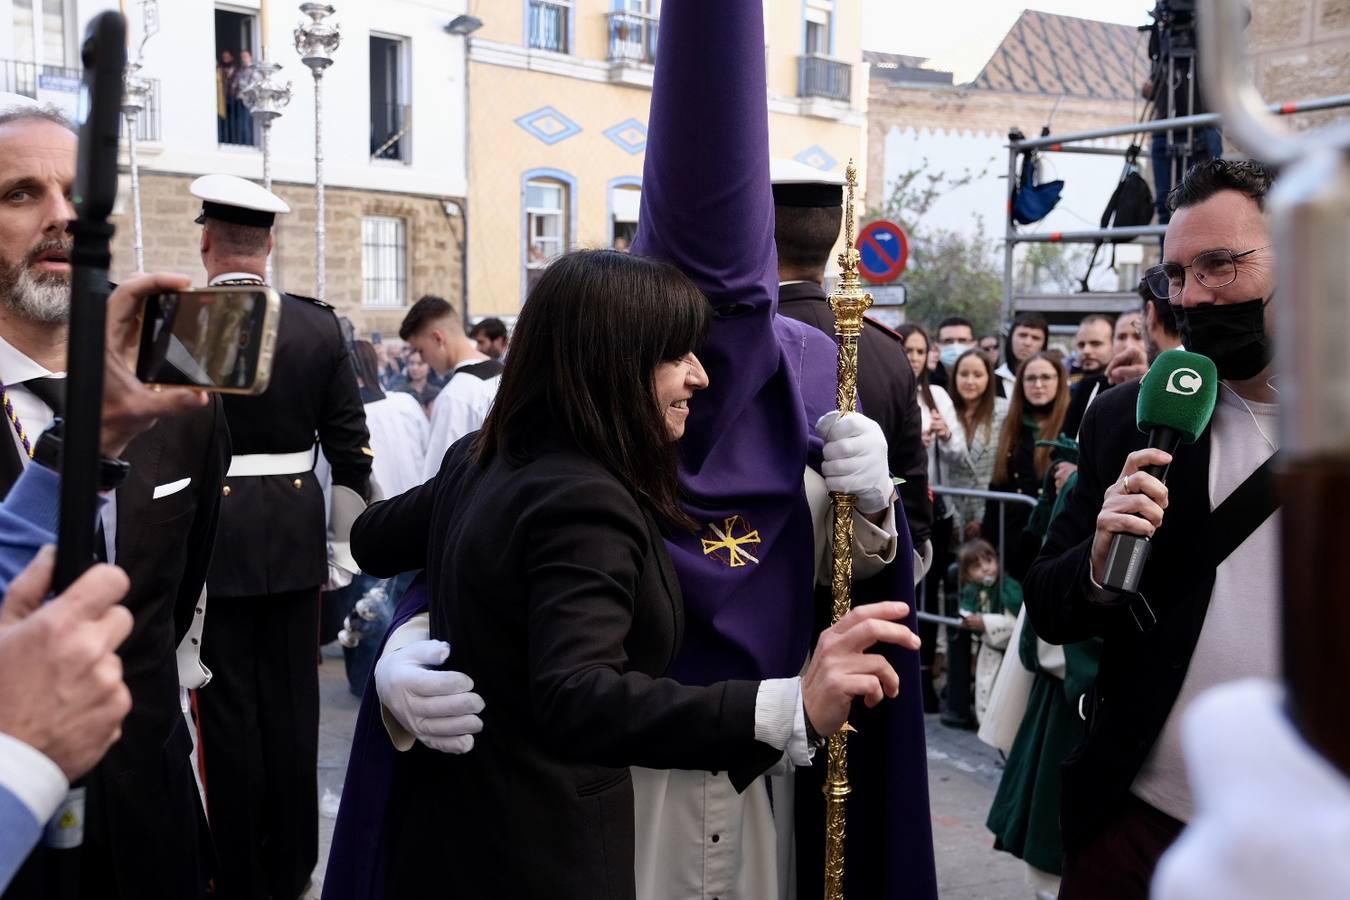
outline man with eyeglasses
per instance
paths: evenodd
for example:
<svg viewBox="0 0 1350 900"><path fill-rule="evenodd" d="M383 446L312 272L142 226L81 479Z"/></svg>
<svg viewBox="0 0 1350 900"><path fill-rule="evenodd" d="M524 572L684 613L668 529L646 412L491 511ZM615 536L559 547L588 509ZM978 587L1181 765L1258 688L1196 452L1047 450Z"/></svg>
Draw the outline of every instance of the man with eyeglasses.
<svg viewBox="0 0 1350 900"><path fill-rule="evenodd" d="M1099 678L1083 704L1089 736L1064 764L1061 818L1066 853L1060 900L1146 898L1155 864L1192 815L1193 803L1181 749L1179 721L1194 698L1209 687L1247 677L1275 677L1279 670L1277 500L1268 469L1279 440L1272 329L1275 262L1264 207L1273 172L1257 162L1212 160L1193 167L1169 197L1174 212L1165 238L1163 263L1146 273L1146 284L1156 297L1170 301L1186 349L1211 357L1220 376L1219 400L1209 427L1197 443L1180 447L1174 457L1152 448L1134 424L1140 385L1132 381L1102 393L1083 417L1079 479L1024 582L1027 611L1038 635L1056 644L1104 638ZM1114 594L1101 587L1111 539L1120 532L1152 537L1138 594ZM1171 464L1166 485L1143 469Z"/></svg>

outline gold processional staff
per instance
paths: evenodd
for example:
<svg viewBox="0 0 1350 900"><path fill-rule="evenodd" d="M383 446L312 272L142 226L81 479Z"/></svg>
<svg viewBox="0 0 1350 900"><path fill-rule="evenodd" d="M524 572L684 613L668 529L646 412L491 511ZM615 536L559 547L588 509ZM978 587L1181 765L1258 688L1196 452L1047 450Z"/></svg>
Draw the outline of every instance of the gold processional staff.
<svg viewBox="0 0 1350 900"><path fill-rule="evenodd" d="M863 316L872 303L872 296L863 289L859 277L860 256L855 244L855 193L857 185L857 167L851 158L846 169L845 247L838 259L842 276L828 299L835 318L839 347L837 367L837 404L841 417L853 413L856 406L858 339L863 327ZM846 724L829 739L827 749L828 771L823 790L826 800L825 900L843 900L846 799L850 792L847 768L847 733L853 729ZM832 491L833 522L832 623L837 623L851 608L852 554L853 532L852 518L856 496Z"/></svg>

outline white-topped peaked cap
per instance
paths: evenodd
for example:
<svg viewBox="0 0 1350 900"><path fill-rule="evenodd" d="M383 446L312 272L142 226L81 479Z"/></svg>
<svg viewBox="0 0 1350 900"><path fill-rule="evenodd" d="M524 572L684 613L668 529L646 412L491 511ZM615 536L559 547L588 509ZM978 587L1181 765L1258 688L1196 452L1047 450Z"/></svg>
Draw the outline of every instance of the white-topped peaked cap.
<svg viewBox="0 0 1350 900"><path fill-rule="evenodd" d="M195 221L200 224L207 218L244 225L271 228L277 214L290 212L290 206L275 194L244 178L222 174L210 174L198 178L190 185L190 193L203 201L202 211Z"/></svg>
<svg viewBox="0 0 1350 900"><path fill-rule="evenodd" d="M824 171L792 159L771 158L770 163L770 174L775 205L799 207L833 207L842 205L844 178L841 174Z"/></svg>

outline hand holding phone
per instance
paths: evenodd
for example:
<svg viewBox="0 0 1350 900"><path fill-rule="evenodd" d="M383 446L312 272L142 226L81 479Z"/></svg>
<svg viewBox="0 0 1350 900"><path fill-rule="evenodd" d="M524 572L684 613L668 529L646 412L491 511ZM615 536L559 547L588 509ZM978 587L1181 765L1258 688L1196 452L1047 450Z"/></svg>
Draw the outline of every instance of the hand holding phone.
<svg viewBox="0 0 1350 900"><path fill-rule="evenodd" d="M145 301L136 374L142 382L163 387L181 386L222 393L261 394L268 385L280 311L280 297L269 287L229 287L153 292Z"/></svg>
<svg viewBox="0 0 1350 900"><path fill-rule="evenodd" d="M107 301L105 364L100 452L106 457L118 458L134 437L151 427L159 418L187 413L205 406L209 401L203 392L182 388L159 390L146 386L136 378L133 369L142 328L142 313L145 297L158 291L182 290L190 285L190 279L185 275L153 274L133 277L113 291Z"/></svg>

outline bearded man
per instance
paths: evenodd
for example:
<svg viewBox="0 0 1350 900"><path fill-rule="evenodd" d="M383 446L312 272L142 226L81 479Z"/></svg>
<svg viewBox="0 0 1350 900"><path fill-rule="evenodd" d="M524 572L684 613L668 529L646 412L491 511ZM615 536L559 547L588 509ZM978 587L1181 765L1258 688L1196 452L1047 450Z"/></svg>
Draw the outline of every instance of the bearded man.
<svg viewBox="0 0 1350 900"><path fill-rule="evenodd" d="M206 887L205 821L192 773L192 740L182 711L175 650L196 616L215 532L222 483L229 456L228 432L216 398L189 414L163 420L133 440L121 456L131 471L110 493L101 513L99 554L127 571L132 585L124 602L135 618L132 633L119 651L133 704L120 738L86 780L85 817L79 872L81 896L103 898L202 897ZM10 439L0 439L0 493L7 493L28 463L38 437L64 410L71 270L68 225L75 213L70 200L78 144L72 126L57 113L32 108L0 112L0 404L5 410ZM50 851L37 850L6 893L7 898L49 897Z"/></svg>

